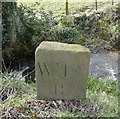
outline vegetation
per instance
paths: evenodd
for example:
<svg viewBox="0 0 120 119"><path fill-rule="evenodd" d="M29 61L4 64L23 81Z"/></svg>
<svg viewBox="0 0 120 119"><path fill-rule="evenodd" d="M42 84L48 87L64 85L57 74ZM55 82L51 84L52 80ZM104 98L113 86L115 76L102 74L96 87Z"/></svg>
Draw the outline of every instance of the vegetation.
<svg viewBox="0 0 120 119"><path fill-rule="evenodd" d="M20 80L15 78L11 78L7 76L7 74L3 76L3 78L0 84L1 84L0 89L1 95L0 100L2 101L0 104L0 117L2 117L13 116L17 118L18 116L21 117L27 116L40 117L49 117L53 116L58 117L104 117L117 117L118 115L118 98L119 94L118 89L118 83L117 81L96 79L96 78L90 76L88 80L88 84L87 91L86 99L84 102L76 101L54 100L56 101L42 100L36 100L36 85L35 83L29 84L27 84Z"/></svg>
<svg viewBox="0 0 120 119"><path fill-rule="evenodd" d="M118 49L117 44L119 36L119 31L120 27L118 23L119 17L119 3L114 6L106 6L107 4L100 3L100 5L98 5L98 11L95 11L95 7L93 3L85 2L87 3L69 3L69 15L66 16L65 9L65 3L59 2L54 3L54 7L52 2L42 2L40 3L29 4L27 3L18 3L20 4L14 3L2 3L3 9L3 38L2 42L3 48L3 55L4 59L9 59L13 61L20 59L24 54L24 58L30 59L28 58L34 58L34 53L36 48L40 43L40 42L44 40L55 41L71 43L75 43L84 45L89 48L92 52L97 47L104 48L103 44L110 43ZM101 4L103 9L101 11L100 9Z"/></svg>
<svg viewBox="0 0 120 119"><path fill-rule="evenodd" d="M3 27L2 32L2 38L3 58L5 62L5 66L9 61L8 65L11 62L19 62L23 57L23 55L27 62L29 60L27 59L34 60L34 53L36 48L41 42L45 40L50 41L56 41L68 43L72 43L81 44L89 48L93 52L97 52L103 49L111 50L120 49L119 41L120 33L119 35L120 30L119 19L120 3L116 3L112 0L109 4L103 3L96 0L92 4L91 2L81 3L78 2L72 3L66 0L66 4L62 2L50 2L30 3L2 2L2 23ZM118 98L120 95L118 89L118 82L111 80L103 80L97 79L91 76L89 77L88 82L87 93L86 98L84 102L76 101L54 100L56 101L42 100L36 100L36 83L27 84L23 80L16 77L9 76L9 74L4 72L2 79L0 82L0 117L24 117L29 116L34 118L39 117L50 117L52 116L59 117L118 117Z"/></svg>

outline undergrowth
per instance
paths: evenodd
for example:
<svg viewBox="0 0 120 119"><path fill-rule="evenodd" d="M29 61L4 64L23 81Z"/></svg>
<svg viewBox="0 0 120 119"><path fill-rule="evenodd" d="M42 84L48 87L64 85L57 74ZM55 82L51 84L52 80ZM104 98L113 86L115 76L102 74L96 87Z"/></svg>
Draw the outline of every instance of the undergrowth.
<svg viewBox="0 0 120 119"><path fill-rule="evenodd" d="M56 106L55 110L54 107L55 106L49 107L52 111L52 115L50 112L49 116L64 117L108 117L117 117L118 115L118 98L119 94L118 89L118 83L117 81L109 80L103 80L97 79L91 76L89 76L87 89L86 98L84 102L82 103L75 102L76 105L74 106L70 106L73 105L72 102L67 102L61 103L65 105L61 108ZM27 102L33 102L37 101L36 96L36 85L35 83L27 84L23 81L19 80L15 78L8 78L7 74L6 76L3 76L3 77L0 84L0 115L6 112L14 107L20 107L18 108L25 107ZM39 109L39 114L36 113L36 116L41 116L42 113L49 113L46 111L40 111L40 107L36 104L38 107L35 108ZM28 107L30 108L35 107L35 104L31 106L33 107ZM50 103L49 101L45 103L46 105ZM57 101L56 100L56 104L57 106ZM53 112L54 110L54 115L53 116ZM28 115L30 116L29 112Z"/></svg>

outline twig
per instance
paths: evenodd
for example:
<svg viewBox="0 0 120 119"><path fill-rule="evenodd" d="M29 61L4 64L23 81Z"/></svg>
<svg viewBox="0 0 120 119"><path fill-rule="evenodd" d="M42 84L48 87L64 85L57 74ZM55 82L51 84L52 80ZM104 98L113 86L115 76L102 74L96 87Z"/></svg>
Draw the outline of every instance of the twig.
<svg viewBox="0 0 120 119"><path fill-rule="evenodd" d="M6 69L5 63L3 58L2 57L3 67L5 70L6 72L7 67Z"/></svg>
<svg viewBox="0 0 120 119"><path fill-rule="evenodd" d="M33 70L23 77L22 76L21 80L26 77L30 74L34 72L35 70L36 69Z"/></svg>

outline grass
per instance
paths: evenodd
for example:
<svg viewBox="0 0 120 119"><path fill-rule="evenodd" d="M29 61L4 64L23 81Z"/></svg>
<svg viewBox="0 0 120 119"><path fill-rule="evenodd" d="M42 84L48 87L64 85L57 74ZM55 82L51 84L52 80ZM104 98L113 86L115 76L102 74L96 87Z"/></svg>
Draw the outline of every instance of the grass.
<svg viewBox="0 0 120 119"><path fill-rule="evenodd" d="M39 102L36 103L36 84L32 83L33 84L27 84L19 79L11 77L10 79L6 73L0 82L0 115L4 115L2 114L5 113L11 112L11 109L15 108L15 110L19 109L21 113L24 112L24 107L26 110L26 105L28 110L29 107L29 114L27 115L31 116L31 112L35 117L35 115L40 116L48 113L50 115L48 116L65 117L113 117L117 117L118 115L118 95L119 97L118 83L117 81L109 80L103 80L97 79L94 77L89 76L87 88L86 98L84 102L82 103L77 102L77 104L73 105L72 102L66 102L62 103L62 104L66 103L64 107L64 104L63 107L59 108L60 107L54 108L52 101L51 103L43 101L41 102L39 106ZM54 3L50 2L44 2L39 4L42 5L37 8L39 8L42 6L44 10L48 11L50 10L52 11L54 16L60 16L65 15L65 3L55 2ZM74 14L79 12L82 7L88 6L91 4L89 3L82 3L80 4L76 2L74 3L69 3L69 10L70 14ZM32 3L26 4L30 7L31 7ZM38 110L36 111L40 114L35 114L34 110ZM42 109L40 108L44 108L44 112ZM30 104L28 107L28 103L30 103ZM56 102L55 103L57 104L57 100Z"/></svg>
<svg viewBox="0 0 120 119"><path fill-rule="evenodd" d="M94 109L91 113L90 111L86 112L85 113L84 106L83 107L83 111L73 112L69 111L69 109L67 110L63 110L58 112L57 115L57 116L64 117L85 117L89 115L88 113L90 113L90 116L93 117L118 117L118 95L119 97L118 91L119 93L118 89L118 85L117 81L110 80L106 80L96 79L95 77L91 77L91 75L88 80L88 85L87 90L86 99L84 103L84 105L87 105L89 109L90 104L94 105L94 107L95 111Z"/></svg>
<svg viewBox="0 0 120 119"><path fill-rule="evenodd" d="M118 115L118 100L119 92L118 83L117 81L109 80L103 80L99 79L99 80L93 77L89 77L88 84L87 94L86 98L87 96L87 101L90 102L92 102L96 104L101 107L101 109L97 114L96 112L96 116L109 117L117 117Z"/></svg>
<svg viewBox="0 0 120 119"><path fill-rule="evenodd" d="M66 5L65 7L66 3L65 5L65 0L61 1L53 0L52 1L48 0L45 0L40 2L36 5L34 1L34 3L30 2L23 2L23 5L30 7L35 6L38 11L40 10L38 9L41 9L46 12L52 11L50 12L52 12L54 17L58 17L65 16L66 10L65 12ZM96 2L92 1L89 0L88 2L80 1L74 1L76 2L72 1L72 3L70 0L68 5L69 9L69 14L82 14L80 13L86 11L82 9L85 9L83 8L88 9L85 7L91 8L89 9L94 9L95 11L95 3ZM112 6L111 1L105 0L106 1L102 0L98 0L98 9L99 7L99 3L102 2L106 4L106 5L111 4ZM21 2L18 1L18 6Z"/></svg>
<svg viewBox="0 0 120 119"><path fill-rule="evenodd" d="M0 97L1 95L0 99L2 98L2 94L5 98L7 96L8 98L4 101L0 103L0 109L5 108L9 108L10 105L10 107L12 106L16 106L21 105L25 102L23 101L31 100L34 96L35 98L36 92L36 87L34 83L30 84L27 84L23 81L19 80L16 78L12 78L8 77L8 74L5 74L1 81L0 90L1 93L0 94L1 94Z"/></svg>
<svg viewBox="0 0 120 119"><path fill-rule="evenodd" d="M54 17L58 17L65 16L66 11L65 10L66 6L65 5L65 1L48 1L44 0L44 1L39 2L36 7L37 10L38 8L38 11L41 9L46 12L52 11L50 12L52 12ZM80 14L86 10L83 10L84 8L87 9L86 7L90 7L88 8L96 10L95 9L95 2L93 1L83 2L85 1L78 1L74 2L69 2L68 6L69 10L69 14L73 15L74 14ZM28 7L34 6L35 5L31 2L23 2L23 6L24 5ZM109 1L107 4L106 2L108 1L99 0L98 3L98 9L99 7L99 2L101 2L106 3L106 6L108 3L111 4ZM18 6L20 3L22 2L18 2Z"/></svg>
<svg viewBox="0 0 120 119"><path fill-rule="evenodd" d="M54 2L48 1L50 2L41 2L36 6L38 10L41 9L46 12L52 11L54 17L66 16L65 15L66 11L65 10L65 2ZM69 6L69 13L71 14L76 13L76 11L80 11L78 10L85 6L89 6L94 3L88 2L75 2L71 3L70 1ZM22 4L28 7L30 7L36 5L35 3L24 3ZM18 5L20 4L19 2Z"/></svg>
<svg viewBox="0 0 120 119"><path fill-rule="evenodd" d="M51 2L45 2L41 3L41 5L43 8L44 9L47 11L52 11L54 16L64 16L66 12L65 9L65 3L63 2L53 2L55 3ZM71 3L70 1L69 6L69 14L75 14L77 10L78 12L79 10L79 9L85 6L89 6L93 3L90 3L86 2L88 3L80 2L75 2Z"/></svg>
<svg viewBox="0 0 120 119"><path fill-rule="evenodd" d="M66 104L66 106L62 106L65 108L59 108L49 107L51 110L55 110L54 111L54 116L59 117L117 117L118 115L118 94L119 96L118 89L118 85L117 81L109 80L101 80L90 76L88 80L88 84L86 98L84 102L83 103L79 103L76 107L70 102L65 102ZM8 96L8 97L5 101L1 102L0 103L0 112L4 112L9 110L14 107L24 107L26 106L26 102L35 102L36 100L36 84L32 83L33 84L27 84L22 81L16 79L12 80L8 79L7 76L4 76L1 83L1 93L3 90L7 90ZM43 114L45 113L49 113L49 109L48 112L46 111L39 111L39 113L42 112ZM52 115L50 112L50 116L53 116L53 111L52 112ZM40 107L38 105L37 109L39 110ZM33 106L31 107L31 111ZM31 104L34 105L36 104Z"/></svg>

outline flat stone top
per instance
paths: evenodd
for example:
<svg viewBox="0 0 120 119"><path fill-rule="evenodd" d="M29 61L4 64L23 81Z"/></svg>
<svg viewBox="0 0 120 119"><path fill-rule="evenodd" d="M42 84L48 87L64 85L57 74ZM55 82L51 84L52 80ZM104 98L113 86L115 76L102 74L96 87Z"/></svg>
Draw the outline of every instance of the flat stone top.
<svg viewBox="0 0 120 119"><path fill-rule="evenodd" d="M89 49L83 46L76 44L71 44L56 42L45 41L41 42L41 43L38 47L38 49L44 50L48 49L47 50L62 51L67 51L80 52L90 52Z"/></svg>

